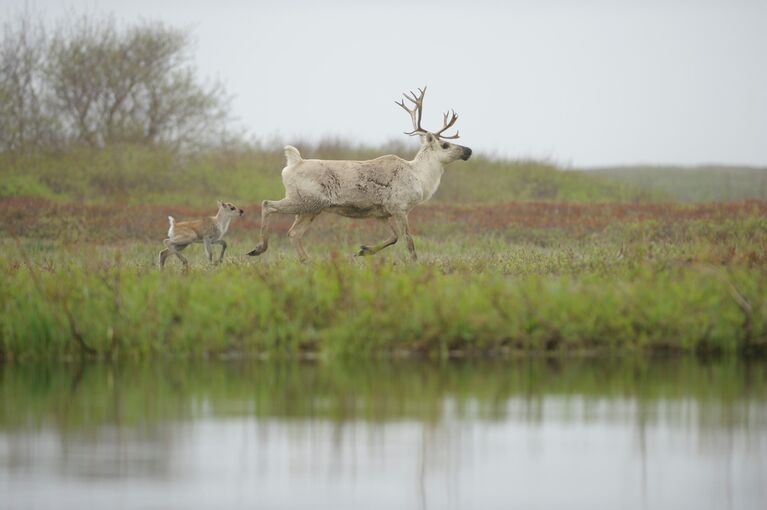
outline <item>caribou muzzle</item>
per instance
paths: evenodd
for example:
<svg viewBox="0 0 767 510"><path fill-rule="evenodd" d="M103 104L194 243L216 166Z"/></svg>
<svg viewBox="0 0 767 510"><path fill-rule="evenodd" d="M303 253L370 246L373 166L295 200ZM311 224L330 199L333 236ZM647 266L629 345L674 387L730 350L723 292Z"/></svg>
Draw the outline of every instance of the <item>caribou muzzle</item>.
<svg viewBox="0 0 767 510"><path fill-rule="evenodd" d="M465 147L462 146L463 152L463 154L460 159L464 160L464 161L469 159L472 153L472 149Z"/></svg>

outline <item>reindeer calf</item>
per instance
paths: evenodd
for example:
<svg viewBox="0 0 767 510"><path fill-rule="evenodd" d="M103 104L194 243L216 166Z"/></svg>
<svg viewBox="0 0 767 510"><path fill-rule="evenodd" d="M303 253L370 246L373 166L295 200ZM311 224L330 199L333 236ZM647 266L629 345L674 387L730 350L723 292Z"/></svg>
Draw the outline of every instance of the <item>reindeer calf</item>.
<svg viewBox="0 0 767 510"><path fill-rule="evenodd" d="M216 216L181 222L176 222L173 216L168 217L170 225L167 238L162 243L167 247L159 253L159 266L163 268L168 255L175 254L187 268L188 260L180 252L192 243L203 243L208 261L212 263L212 256L211 245L218 244L222 246L221 252L218 260L219 264L223 259L227 246L223 238L232 219L243 215L244 211L231 203L218 201L218 211Z"/></svg>

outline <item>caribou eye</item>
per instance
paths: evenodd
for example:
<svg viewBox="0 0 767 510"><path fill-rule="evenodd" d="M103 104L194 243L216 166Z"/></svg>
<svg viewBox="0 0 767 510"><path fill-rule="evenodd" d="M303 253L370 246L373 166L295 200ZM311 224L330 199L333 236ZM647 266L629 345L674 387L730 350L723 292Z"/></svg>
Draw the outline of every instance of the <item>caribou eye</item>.
<svg viewBox="0 0 767 510"><path fill-rule="evenodd" d="M443 149L447 149L449 145L448 143L443 143L442 146Z"/></svg>

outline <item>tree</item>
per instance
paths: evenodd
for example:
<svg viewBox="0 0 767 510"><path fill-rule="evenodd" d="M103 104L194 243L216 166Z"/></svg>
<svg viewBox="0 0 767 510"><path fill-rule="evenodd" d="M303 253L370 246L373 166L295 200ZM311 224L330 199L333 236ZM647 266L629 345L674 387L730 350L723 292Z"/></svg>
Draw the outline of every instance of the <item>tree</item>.
<svg viewBox="0 0 767 510"><path fill-rule="evenodd" d="M18 150L29 145L35 146L52 143L56 133L55 117L49 110L46 79L43 73L46 38L44 28L39 24L35 24L28 12L20 15L15 25L7 21L3 26L0 42L0 150Z"/></svg>
<svg viewBox="0 0 767 510"><path fill-rule="evenodd" d="M33 26L30 15L23 15L15 23L4 26L0 58L0 114L0 150L14 150L27 145L44 146L55 140L99 146L126 142L170 145L179 148L214 142L222 135L229 119L229 100L219 83L205 84L199 80L191 58L191 38L187 32L156 22L143 22L129 26L119 26L112 17L100 18L85 16L70 18L58 23L50 38L39 25ZM42 128L51 131L43 137Z"/></svg>

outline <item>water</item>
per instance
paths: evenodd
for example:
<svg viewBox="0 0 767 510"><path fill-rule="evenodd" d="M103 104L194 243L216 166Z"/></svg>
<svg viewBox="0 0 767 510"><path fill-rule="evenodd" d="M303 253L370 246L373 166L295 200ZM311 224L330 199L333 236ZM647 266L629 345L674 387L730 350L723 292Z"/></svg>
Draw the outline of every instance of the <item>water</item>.
<svg viewBox="0 0 767 510"><path fill-rule="evenodd" d="M71 366L0 366L0 509L154 508L159 509L261 508L266 509L506 509L511 508L664 509L767 508L767 364L673 360L548 361L491 362L310 363L230 362Z"/></svg>

